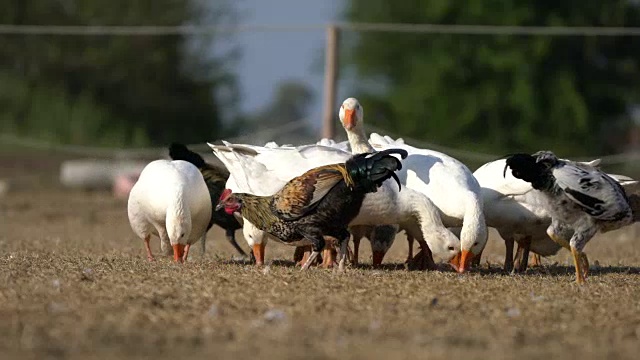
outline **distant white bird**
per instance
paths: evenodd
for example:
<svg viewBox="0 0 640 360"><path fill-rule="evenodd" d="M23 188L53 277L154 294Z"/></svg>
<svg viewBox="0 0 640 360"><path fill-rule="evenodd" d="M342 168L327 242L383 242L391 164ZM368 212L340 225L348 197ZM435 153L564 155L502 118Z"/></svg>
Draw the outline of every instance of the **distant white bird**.
<svg viewBox="0 0 640 360"><path fill-rule="evenodd" d="M159 236L162 250L166 255L170 255L172 246L175 262L181 262L187 259L190 246L206 236L206 230L211 218L212 207L208 189L198 168L188 162L180 160L173 161L163 160L157 160L148 164L143 170L137 182L133 187L130 193L128 203L128 217L134 233L144 241L148 259L154 260L149 243L151 235Z"/></svg>
<svg viewBox="0 0 640 360"><path fill-rule="evenodd" d="M547 231L550 238L571 251L576 271L576 282L583 283L588 271L589 263L583 248L597 232L605 232L617 229L630 224L635 220L629 200L622 186L612 177L592 166L571 161L559 159L551 151L541 151L532 155L526 154L515 154L507 157L504 173L510 167L513 176L528 182L536 189L544 193L548 202L546 208L552 219Z"/></svg>

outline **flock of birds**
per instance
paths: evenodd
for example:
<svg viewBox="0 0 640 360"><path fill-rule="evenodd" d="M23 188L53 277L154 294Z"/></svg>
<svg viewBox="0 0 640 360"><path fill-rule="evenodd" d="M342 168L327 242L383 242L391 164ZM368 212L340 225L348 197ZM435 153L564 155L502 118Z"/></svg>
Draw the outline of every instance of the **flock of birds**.
<svg viewBox="0 0 640 360"><path fill-rule="evenodd" d="M541 256L555 255L563 246L573 254L577 283L583 283L590 267L583 247L596 233L614 230L639 220L640 199L638 182L626 176L607 174L599 169L599 160L581 163L558 158L552 152L542 151L532 154L516 154L483 165L473 173L461 162L441 152L413 147L403 141L374 133L367 137L364 127L364 110L356 99L348 98L340 106L339 117L349 139L340 143L324 138L316 144L293 147L270 143L265 146L238 144L209 145L225 168L209 164L199 155L178 142L171 145L169 155L174 160L155 160L145 167L129 195L128 214L132 229L144 241L149 261L154 259L149 243L152 234L160 238L162 251L178 262L187 260L190 247L199 240L204 254L207 232L215 223L225 229L227 238L240 254L247 256L235 239L235 231L241 229L250 247L250 256L257 265L263 265L267 241L274 240L296 247L294 258L303 269L315 264L343 269L347 260L357 265L361 238L366 237L371 244L374 266L380 265L399 231L405 231L409 241L407 263L411 268L436 269L439 261L447 262L460 273L478 264L488 239L488 227L494 227L505 241L506 249L504 268L508 271L526 271L530 251L539 265ZM414 240L419 243L419 251L413 255ZM353 252L348 244L353 236ZM514 260L514 243L518 246Z"/></svg>

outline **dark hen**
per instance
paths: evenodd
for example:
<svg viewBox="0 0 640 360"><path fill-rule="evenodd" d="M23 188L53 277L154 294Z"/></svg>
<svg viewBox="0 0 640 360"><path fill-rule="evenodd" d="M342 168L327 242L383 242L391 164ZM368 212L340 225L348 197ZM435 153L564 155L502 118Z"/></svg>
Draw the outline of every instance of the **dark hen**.
<svg viewBox="0 0 640 360"><path fill-rule="evenodd" d="M361 154L353 156L345 163L324 166L312 169L288 182L280 191L271 196L259 196L243 193L232 194L230 190L224 191L217 208L223 208L230 214L238 211L251 223L285 243L297 246L311 245L313 252L302 268L307 268L324 248L326 238L337 241L340 249L340 267L343 267L347 241L350 235L347 230L348 224L357 216L366 194L377 191L384 181L392 177L401 185L394 172L402 167L400 161L390 154L398 154L404 159L407 155L406 151L399 149L390 149L372 154Z"/></svg>
<svg viewBox="0 0 640 360"><path fill-rule="evenodd" d="M169 155L174 160L182 160L187 161L196 166L200 171L209 190L212 206L215 207L224 189L229 176L228 170L223 167L219 167L208 163L198 154L188 149L185 145L178 143L172 143L169 148ZM239 246L235 238L235 232L242 227L233 214L227 214L224 210L212 211L211 220L206 230L209 230L215 224L223 228L227 239L237 252L243 256L247 256L243 249ZM202 241L202 253L205 254L206 242Z"/></svg>
<svg viewBox="0 0 640 360"><path fill-rule="evenodd" d="M582 251L587 242L599 231L604 232L614 230L633 222L633 215L629 200L622 186L612 177L590 165L559 159L550 151L541 151L532 155L526 154L516 154L508 157L504 171L509 167L515 177L531 183L534 188L541 191L548 197L549 203L548 209L552 221L546 232L554 241L571 251L576 269L577 283L583 283L588 270L588 259ZM569 240L565 234L571 234L571 229L573 233Z"/></svg>

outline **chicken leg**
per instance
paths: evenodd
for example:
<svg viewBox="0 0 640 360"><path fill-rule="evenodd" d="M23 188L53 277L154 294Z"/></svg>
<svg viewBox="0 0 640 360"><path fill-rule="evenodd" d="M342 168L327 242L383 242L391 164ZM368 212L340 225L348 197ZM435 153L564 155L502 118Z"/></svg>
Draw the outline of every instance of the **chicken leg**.
<svg viewBox="0 0 640 360"><path fill-rule="evenodd" d="M316 260L320 253L325 247L325 240L323 234L317 229L313 228L309 229L308 227L302 235L312 243L312 251L308 259L303 265L301 269L302 271L307 270L312 263Z"/></svg>
<svg viewBox="0 0 640 360"><path fill-rule="evenodd" d="M580 250L579 250L568 241L567 241L560 236L556 234L553 227L554 223L552 221L552 225L547 229L547 233L550 238L557 243L571 251L572 256L576 273L576 282L583 285L588 274L589 266L589 262L586 254ZM576 236L577 232L572 235Z"/></svg>
<svg viewBox="0 0 640 360"><path fill-rule="evenodd" d="M235 238L235 230L233 230L227 229L225 235L227 240L238 253L246 259L247 255L245 251L240 247ZM204 244L203 246L203 254L204 252Z"/></svg>

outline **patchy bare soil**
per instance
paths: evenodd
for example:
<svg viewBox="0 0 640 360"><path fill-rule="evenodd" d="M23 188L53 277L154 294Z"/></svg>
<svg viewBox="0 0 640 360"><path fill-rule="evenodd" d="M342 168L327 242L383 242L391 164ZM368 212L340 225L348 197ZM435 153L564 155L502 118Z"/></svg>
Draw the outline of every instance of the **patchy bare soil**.
<svg viewBox="0 0 640 360"><path fill-rule="evenodd" d="M636 359L640 350L640 230L637 226L596 238L586 247L593 266L587 287L575 286L568 252L544 260L545 267L517 276L500 272L504 248L502 240L492 235L481 269L461 276L452 272L407 272L400 266L406 255L406 243L400 235L384 263L391 264L380 270L371 269L368 242L362 242L364 266L341 273L315 268L305 273L291 266L292 248L272 242L267 248L267 260L278 260L261 269L232 259L234 253L218 229L210 231L207 254L201 259L197 246L192 252L192 261L184 265L173 264L166 257L149 264L144 255L142 242L134 237L127 221L125 201L113 199L109 194L46 190L35 192L18 189L0 200L0 352L3 358L41 359L138 358L169 359L194 357L223 358L397 359L413 357L436 359L488 359L601 358ZM154 240L153 247L159 253L159 241ZM248 246L237 232L243 247Z"/></svg>

